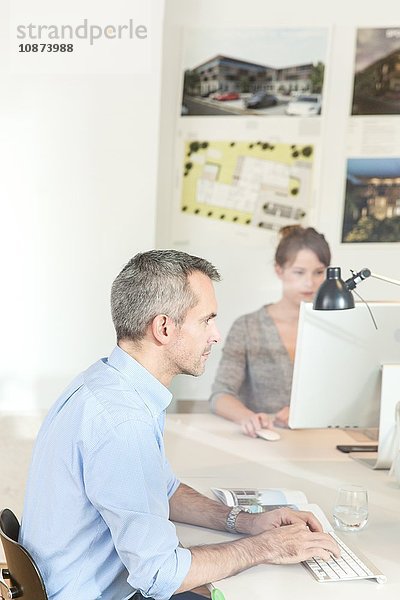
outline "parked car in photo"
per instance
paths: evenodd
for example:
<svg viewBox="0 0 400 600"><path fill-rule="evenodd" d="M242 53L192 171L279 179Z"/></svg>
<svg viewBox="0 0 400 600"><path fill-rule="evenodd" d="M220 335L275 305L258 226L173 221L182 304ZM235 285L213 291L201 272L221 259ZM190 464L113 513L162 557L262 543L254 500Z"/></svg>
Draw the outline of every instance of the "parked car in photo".
<svg viewBox="0 0 400 600"><path fill-rule="evenodd" d="M322 98L321 94L299 94L293 101L289 102L286 108L286 114L294 116L312 116L321 114Z"/></svg>
<svg viewBox="0 0 400 600"><path fill-rule="evenodd" d="M240 99L240 95L238 92L230 91L232 92L227 92L219 93L212 96L216 100L221 101L236 100Z"/></svg>
<svg viewBox="0 0 400 600"><path fill-rule="evenodd" d="M250 98L246 100L245 104L247 108L265 108L277 105L278 101L277 97L275 95L265 92L255 92Z"/></svg>
<svg viewBox="0 0 400 600"><path fill-rule="evenodd" d="M208 97L213 93L212 90L208 90L200 94L201 98L206 98Z"/></svg>

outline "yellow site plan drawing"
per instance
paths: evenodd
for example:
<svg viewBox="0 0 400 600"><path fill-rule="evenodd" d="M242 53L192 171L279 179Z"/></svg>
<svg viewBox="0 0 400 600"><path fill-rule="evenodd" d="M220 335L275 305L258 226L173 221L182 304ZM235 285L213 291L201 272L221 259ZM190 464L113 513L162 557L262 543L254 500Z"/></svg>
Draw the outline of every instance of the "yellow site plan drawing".
<svg viewBox="0 0 400 600"><path fill-rule="evenodd" d="M264 141L210 141L190 140L185 143L185 150L181 205L181 210L186 213L229 222L275 230L285 225L304 222L310 208L311 200L311 183L314 149L312 145L287 144Z"/></svg>

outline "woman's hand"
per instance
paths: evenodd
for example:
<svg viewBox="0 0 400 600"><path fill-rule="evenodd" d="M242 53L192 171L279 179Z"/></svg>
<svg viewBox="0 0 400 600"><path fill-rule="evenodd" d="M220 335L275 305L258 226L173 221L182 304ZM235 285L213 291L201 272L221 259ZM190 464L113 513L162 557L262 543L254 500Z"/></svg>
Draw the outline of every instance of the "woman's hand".
<svg viewBox="0 0 400 600"><path fill-rule="evenodd" d="M247 435L254 438L256 437L256 431L264 428L268 429L272 429L273 425L274 415L270 415L266 413L253 413L241 420L240 424L243 432Z"/></svg>
<svg viewBox="0 0 400 600"><path fill-rule="evenodd" d="M285 406L279 411L275 414L273 421L273 425L280 427L288 427L289 411L289 406Z"/></svg>

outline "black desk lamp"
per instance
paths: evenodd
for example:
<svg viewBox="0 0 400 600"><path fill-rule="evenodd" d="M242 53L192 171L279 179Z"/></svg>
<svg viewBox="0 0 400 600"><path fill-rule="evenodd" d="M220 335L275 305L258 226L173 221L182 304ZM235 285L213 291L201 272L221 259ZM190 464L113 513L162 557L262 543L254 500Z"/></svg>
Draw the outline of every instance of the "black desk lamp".
<svg viewBox="0 0 400 600"><path fill-rule="evenodd" d="M400 286L400 281L372 273L367 267L356 273L352 272L352 277L344 281L341 278L341 271L340 267L327 267L326 279L320 287L315 297L313 305L313 310L345 310L355 308L354 299L351 290L354 290L358 283L369 277L379 279Z"/></svg>

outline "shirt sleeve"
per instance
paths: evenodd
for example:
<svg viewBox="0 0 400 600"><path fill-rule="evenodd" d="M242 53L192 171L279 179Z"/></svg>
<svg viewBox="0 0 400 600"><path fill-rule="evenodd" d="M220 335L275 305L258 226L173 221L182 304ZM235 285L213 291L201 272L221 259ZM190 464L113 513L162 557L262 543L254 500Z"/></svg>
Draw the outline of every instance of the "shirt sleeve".
<svg viewBox="0 0 400 600"><path fill-rule="evenodd" d="M189 550L180 547L175 527L169 519L169 499L180 482L174 477L157 440L151 423L129 420L109 429L104 440L91 451L91 456L85 468L84 477L86 493L92 503L102 516L111 534L114 546L121 560L128 572L128 582L134 590L138 590L145 596L160 600L168 600L182 583L191 565L191 554Z"/></svg>
<svg viewBox="0 0 400 600"><path fill-rule="evenodd" d="M245 317L239 317L233 324L229 332L222 352L222 356L212 388L212 393L210 397L210 407L215 412L215 402L218 396L222 394L230 394L240 399L239 395L241 386L245 378L247 361L247 331Z"/></svg>

